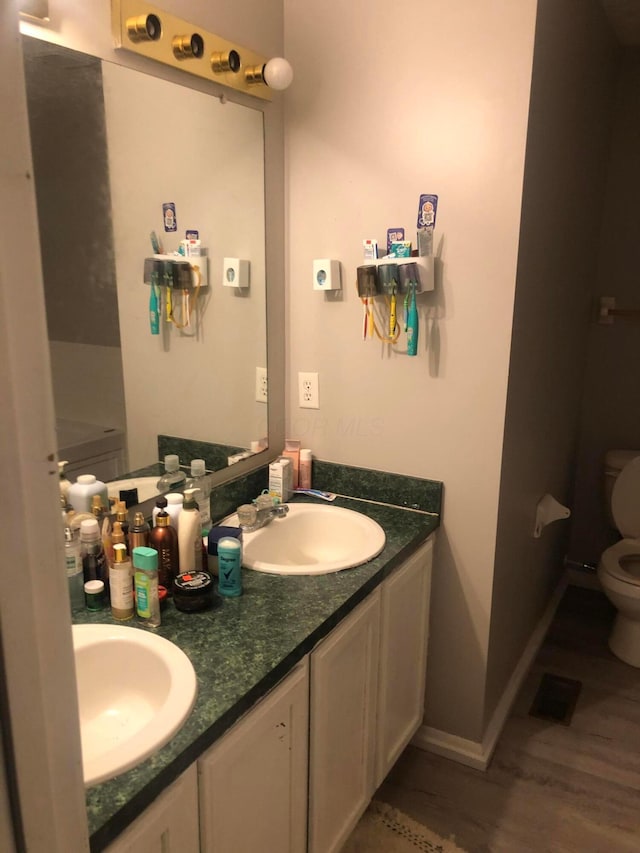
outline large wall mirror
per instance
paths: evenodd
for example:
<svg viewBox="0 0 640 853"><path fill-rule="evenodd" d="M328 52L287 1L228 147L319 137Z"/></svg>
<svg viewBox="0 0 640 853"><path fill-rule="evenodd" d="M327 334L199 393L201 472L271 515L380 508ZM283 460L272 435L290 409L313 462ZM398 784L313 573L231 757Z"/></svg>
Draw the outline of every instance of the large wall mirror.
<svg viewBox="0 0 640 853"><path fill-rule="evenodd" d="M264 447L268 432L267 403L261 397L258 378L266 368L266 312L264 146L263 114L259 109L221 100L201 91L26 36L23 45L58 433L58 453L71 460L70 473L92 473L111 480L158 463L165 452L179 452L181 464L188 466L190 456L204 457L209 470L221 469L244 453ZM154 255L150 235L155 230L166 254L178 250L187 230L197 230L202 246L208 249L208 287L171 290L172 304L167 306L168 288L158 287L160 318L158 334L152 334L150 319L151 285L144 280L144 260ZM248 261L248 287L232 287L223 270L225 257ZM175 206L175 230L164 230L174 224L162 212L167 203ZM179 328L191 308L189 327Z"/></svg>

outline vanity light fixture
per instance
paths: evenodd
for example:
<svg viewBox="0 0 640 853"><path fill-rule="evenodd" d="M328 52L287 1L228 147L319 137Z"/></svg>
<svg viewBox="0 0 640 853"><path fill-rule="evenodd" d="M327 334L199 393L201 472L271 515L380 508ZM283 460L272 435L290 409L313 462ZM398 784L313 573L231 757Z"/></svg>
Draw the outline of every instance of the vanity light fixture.
<svg viewBox="0 0 640 853"><path fill-rule="evenodd" d="M230 71L236 73L240 70L241 64L240 54L234 49L224 52L216 52L212 53L210 58L211 70L216 74Z"/></svg>
<svg viewBox="0 0 640 853"><path fill-rule="evenodd" d="M161 37L162 29L160 19L154 14L148 14L129 18L126 22L126 28L128 36L133 42L146 41L156 41Z"/></svg>
<svg viewBox="0 0 640 853"><path fill-rule="evenodd" d="M288 61L281 57L274 57L261 66L258 65L249 67L245 70L245 76L249 85L260 83L266 84L270 88L276 90L284 90L288 88L292 81L293 77L293 71L292 67Z"/></svg>
<svg viewBox="0 0 640 853"><path fill-rule="evenodd" d="M202 37L199 33L194 33L190 35L181 35L172 37L172 48L174 56L179 60L193 58L200 59L204 54L204 41Z"/></svg>
<svg viewBox="0 0 640 853"><path fill-rule="evenodd" d="M238 45L167 12L158 9L144 0L111 0L113 33L116 48L127 50L189 73L265 100L272 100L272 90L285 90L291 82L293 74L290 64L282 58L269 59L249 49Z"/></svg>

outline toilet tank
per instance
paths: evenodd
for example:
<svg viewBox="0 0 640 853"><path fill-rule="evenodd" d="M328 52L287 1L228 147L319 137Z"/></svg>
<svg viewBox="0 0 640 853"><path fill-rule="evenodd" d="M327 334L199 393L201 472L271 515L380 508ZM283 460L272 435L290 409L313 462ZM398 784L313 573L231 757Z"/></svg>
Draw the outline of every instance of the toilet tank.
<svg viewBox="0 0 640 853"><path fill-rule="evenodd" d="M607 519L610 526L615 530L616 526L611 513L611 498L614 484L618 476L624 467L633 459L640 455L640 450L610 450L606 452L604 462L604 478L605 510Z"/></svg>

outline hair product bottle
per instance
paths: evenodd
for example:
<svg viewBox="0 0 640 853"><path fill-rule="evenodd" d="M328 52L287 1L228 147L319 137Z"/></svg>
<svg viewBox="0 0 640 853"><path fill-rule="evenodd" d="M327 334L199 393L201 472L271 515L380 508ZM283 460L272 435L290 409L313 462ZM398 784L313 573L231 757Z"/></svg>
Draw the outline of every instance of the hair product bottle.
<svg viewBox="0 0 640 853"><path fill-rule="evenodd" d="M158 582L167 589L167 594L171 594L173 587L173 580L180 572L178 541L178 535L175 529L171 524L171 519L167 512L161 510L156 517L156 525L151 530L149 536L149 546L158 552Z"/></svg>
<svg viewBox="0 0 640 853"><path fill-rule="evenodd" d="M118 620L127 620L133 617L133 589L131 569L131 562L127 553L126 546L122 543L113 545L114 555L114 561L109 571L110 594L111 600L111 612L113 617Z"/></svg>
<svg viewBox="0 0 640 853"><path fill-rule="evenodd" d="M144 625L151 627L159 627L161 622L158 588L158 555L155 549L140 546L133 549L133 563L135 575L136 607L137 613Z"/></svg>
<svg viewBox="0 0 640 853"><path fill-rule="evenodd" d="M146 521L142 512L136 512L134 518L134 522L129 531L129 554L133 553L134 548L139 547L147 547L149 543L149 534L150 530L149 525Z"/></svg>
<svg viewBox="0 0 640 853"><path fill-rule="evenodd" d="M157 516L161 511L166 510L168 503L166 497L163 495L156 500L154 508L152 512L152 526L156 526L156 520Z"/></svg>
<svg viewBox="0 0 640 853"><path fill-rule="evenodd" d="M65 558L71 610L75 611L83 609L85 605L83 566L80 551L80 544L78 535L70 527L66 527L64 531L65 541Z"/></svg>
<svg viewBox="0 0 640 853"><path fill-rule="evenodd" d="M98 523L96 518L82 520L80 527L80 541L84 580L85 582L96 580L103 581L108 599L109 594L108 577L108 567Z"/></svg>

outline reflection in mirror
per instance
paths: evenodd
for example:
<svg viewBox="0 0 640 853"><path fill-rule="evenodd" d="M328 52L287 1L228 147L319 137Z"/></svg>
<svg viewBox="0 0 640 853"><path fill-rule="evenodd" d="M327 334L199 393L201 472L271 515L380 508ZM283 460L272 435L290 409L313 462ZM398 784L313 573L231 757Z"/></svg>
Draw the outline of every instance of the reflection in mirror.
<svg viewBox="0 0 640 853"><path fill-rule="evenodd" d="M266 448L267 408L255 378L266 371L266 318L263 119L261 111L219 100L211 95L25 36L24 55L60 459L69 459L68 474L93 473L105 481L131 474L161 475L163 455L176 452L187 472L191 458L205 458L207 470L218 470L246 454ZM198 289L198 271L174 279L179 286L166 287L168 278L144 281L145 259L154 256L150 233L155 231L167 255L178 251L188 231L196 231L209 260L189 258L191 266L209 267ZM225 259L242 259L248 287L233 287ZM156 296L160 323L154 335L150 314Z"/></svg>

